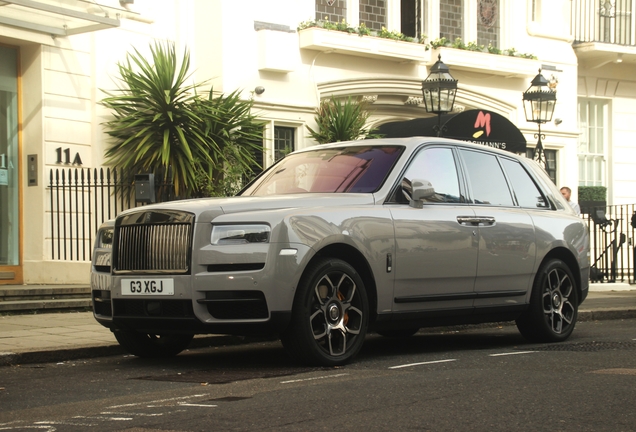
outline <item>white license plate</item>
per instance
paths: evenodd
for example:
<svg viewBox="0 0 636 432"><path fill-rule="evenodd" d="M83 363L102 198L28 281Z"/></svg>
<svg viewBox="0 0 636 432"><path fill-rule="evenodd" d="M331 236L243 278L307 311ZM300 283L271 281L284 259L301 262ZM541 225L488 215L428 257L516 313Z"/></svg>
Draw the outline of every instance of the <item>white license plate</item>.
<svg viewBox="0 0 636 432"><path fill-rule="evenodd" d="M162 295L174 295L174 283L173 279L165 278L136 278L132 279L121 279L121 291L122 295L151 295L155 296Z"/></svg>

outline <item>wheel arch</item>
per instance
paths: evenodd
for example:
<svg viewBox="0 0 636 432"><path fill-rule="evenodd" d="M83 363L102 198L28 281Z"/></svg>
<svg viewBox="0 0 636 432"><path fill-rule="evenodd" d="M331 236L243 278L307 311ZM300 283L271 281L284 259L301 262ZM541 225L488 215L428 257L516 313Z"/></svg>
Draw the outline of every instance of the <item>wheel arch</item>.
<svg viewBox="0 0 636 432"><path fill-rule="evenodd" d="M545 255L538 268L540 268L547 262L552 259L558 259L564 262L570 269L575 280L578 294L579 304L583 301L582 292L581 270L577 260L573 253L565 247L557 247Z"/></svg>
<svg viewBox="0 0 636 432"><path fill-rule="evenodd" d="M366 289L369 305L369 324L375 321L377 314L377 288L371 267L366 259L361 252L354 247L346 244L338 243L326 246L322 249L310 260L309 264L317 259L327 257L340 259L353 266L363 280Z"/></svg>

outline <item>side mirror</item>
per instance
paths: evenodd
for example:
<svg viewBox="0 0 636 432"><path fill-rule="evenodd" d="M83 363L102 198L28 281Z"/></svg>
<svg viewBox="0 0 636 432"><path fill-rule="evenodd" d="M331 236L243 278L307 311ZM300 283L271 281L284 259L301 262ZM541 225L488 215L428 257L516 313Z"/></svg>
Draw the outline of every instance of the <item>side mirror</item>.
<svg viewBox="0 0 636 432"><path fill-rule="evenodd" d="M422 208L422 200L431 197L436 194L434 188L428 180L422 179L413 179L411 183L412 185L412 199L410 205L413 207Z"/></svg>

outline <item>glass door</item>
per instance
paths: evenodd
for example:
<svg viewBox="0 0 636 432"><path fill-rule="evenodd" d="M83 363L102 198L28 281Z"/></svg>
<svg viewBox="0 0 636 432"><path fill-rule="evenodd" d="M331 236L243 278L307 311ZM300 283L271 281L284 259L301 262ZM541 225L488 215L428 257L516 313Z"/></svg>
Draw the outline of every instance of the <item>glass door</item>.
<svg viewBox="0 0 636 432"><path fill-rule="evenodd" d="M22 273L20 265L20 246L19 177L18 173L19 163L18 128L18 53L17 49L0 45L0 284L22 283Z"/></svg>

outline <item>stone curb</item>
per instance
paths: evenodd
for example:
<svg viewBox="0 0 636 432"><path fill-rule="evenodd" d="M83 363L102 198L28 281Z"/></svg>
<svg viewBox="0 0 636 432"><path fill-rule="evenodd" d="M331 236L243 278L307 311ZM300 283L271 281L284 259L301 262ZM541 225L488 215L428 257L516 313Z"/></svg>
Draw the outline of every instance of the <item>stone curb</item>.
<svg viewBox="0 0 636 432"><path fill-rule="evenodd" d="M636 318L636 310L622 309L606 309L608 310L586 311L579 311L577 321L590 321L607 320L628 319L632 319Z"/></svg>
<svg viewBox="0 0 636 432"><path fill-rule="evenodd" d="M58 349L24 352L22 353L0 352L0 367L14 365L39 363L60 362L108 356L125 355L129 354L115 342L113 345L92 346L63 349ZM254 343L262 341L267 339L262 338L220 335L209 335L211 336L196 337L191 343L188 349L193 349Z"/></svg>
<svg viewBox="0 0 636 432"><path fill-rule="evenodd" d="M51 350L36 351L20 353L0 352L0 367L13 365L69 361L99 357L121 355L127 355L126 351L117 344L110 345ZM195 337L188 349L193 349L231 345L240 345L272 340L272 338L242 337L237 336L214 335L210 336ZM588 321L630 319L636 318L636 310L613 309L594 311L579 311L578 321ZM481 325L491 325L491 323Z"/></svg>

